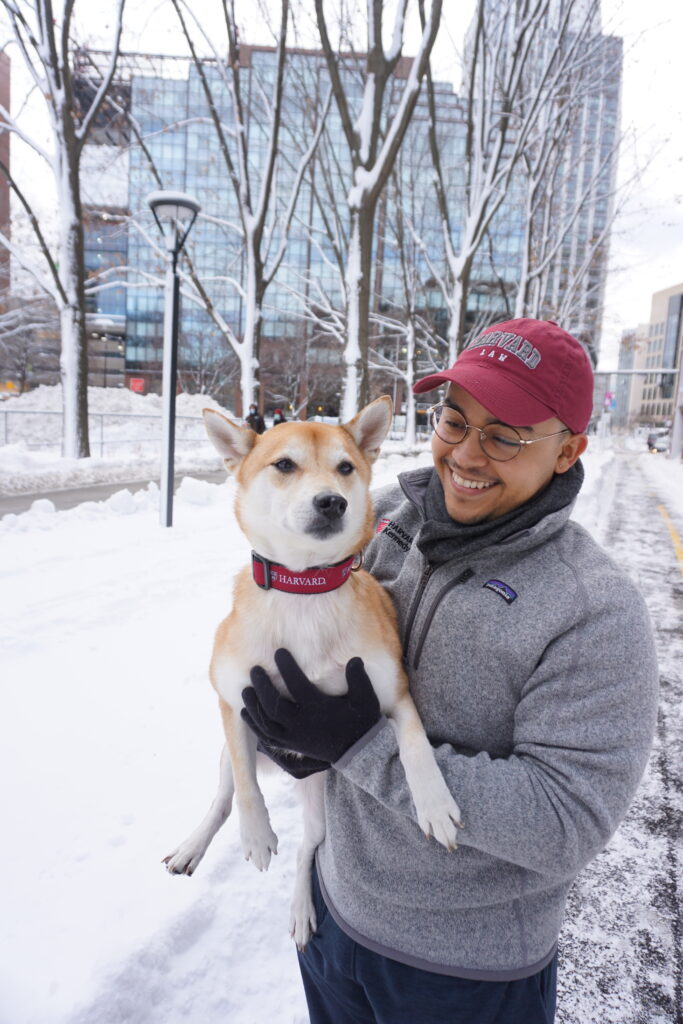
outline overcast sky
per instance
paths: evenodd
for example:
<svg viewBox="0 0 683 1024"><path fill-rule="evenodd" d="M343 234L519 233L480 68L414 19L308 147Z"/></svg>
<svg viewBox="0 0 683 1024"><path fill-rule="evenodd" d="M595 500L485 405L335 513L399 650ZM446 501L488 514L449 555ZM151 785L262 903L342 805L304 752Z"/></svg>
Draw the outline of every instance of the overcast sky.
<svg viewBox="0 0 683 1024"><path fill-rule="evenodd" d="M622 103L622 128L628 136L633 128L637 144L624 150L620 163L620 180L627 181L639 167L642 176L626 211L619 217L612 235L611 270L608 280L602 344L602 366L615 365L618 341L622 331L648 320L652 293L683 281L683 91L680 84L680 48L683 37L683 2L672 0L603 0L603 31L621 35L625 43ZM163 0L127 0L127 20L130 27L124 40L124 49L146 52L180 53L184 50L168 3ZM453 50L460 48L475 0L448 0L435 56L435 71L442 78L453 78ZM104 44L111 28L113 0L77 0L81 39L92 45ZM203 21L215 14L218 32L219 0L194 0L193 10ZM244 41L266 41L261 28L255 20L243 23ZM237 0L237 10L254 10L257 0ZM408 39L403 53L415 53L417 37Z"/></svg>

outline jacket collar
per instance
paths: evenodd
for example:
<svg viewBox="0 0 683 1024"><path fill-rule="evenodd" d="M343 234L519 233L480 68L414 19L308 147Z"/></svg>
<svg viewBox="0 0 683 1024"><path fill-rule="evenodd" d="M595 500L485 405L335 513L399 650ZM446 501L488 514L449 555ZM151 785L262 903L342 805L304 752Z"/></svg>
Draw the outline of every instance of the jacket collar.
<svg viewBox="0 0 683 1024"><path fill-rule="evenodd" d="M573 471L574 481L570 489L563 488L565 504L558 508L541 495L538 504L544 504L547 510L544 515L541 510L540 518L522 514L507 521L492 520L487 524L483 523L473 529L450 520L452 527L445 529L440 556L433 559L438 562L468 555L475 555L487 549L501 545L514 547L518 544L522 550L531 547L547 539L562 529L570 518L583 478L583 467L579 460ZM424 545L420 543L422 536L434 525L428 521L427 504L427 491L434 474L432 465L400 474L398 480L401 489L419 517L420 526L417 537L418 545L422 551ZM528 506L522 506L519 513L523 513Z"/></svg>

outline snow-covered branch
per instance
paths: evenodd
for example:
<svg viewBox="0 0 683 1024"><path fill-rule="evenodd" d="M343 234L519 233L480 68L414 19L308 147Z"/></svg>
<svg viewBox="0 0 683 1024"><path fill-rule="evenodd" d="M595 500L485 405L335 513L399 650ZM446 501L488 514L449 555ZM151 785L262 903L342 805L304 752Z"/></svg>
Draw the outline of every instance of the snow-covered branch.
<svg viewBox="0 0 683 1024"><path fill-rule="evenodd" d="M100 85L92 102L79 127L76 131L76 136L82 146L87 138L91 127L98 114L113 81L117 66L123 25L123 15L125 0L117 0L117 4L115 16L116 22L111 49L111 54L108 67L104 74Z"/></svg>

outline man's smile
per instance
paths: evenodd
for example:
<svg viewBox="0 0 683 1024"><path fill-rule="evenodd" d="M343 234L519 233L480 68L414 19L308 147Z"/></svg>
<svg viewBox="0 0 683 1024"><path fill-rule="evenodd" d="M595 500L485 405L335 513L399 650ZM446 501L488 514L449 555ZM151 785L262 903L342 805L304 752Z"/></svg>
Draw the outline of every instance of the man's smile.
<svg viewBox="0 0 683 1024"><path fill-rule="evenodd" d="M456 470L449 466L451 481L456 490L479 491L487 490L495 485L495 481L478 480L461 476Z"/></svg>

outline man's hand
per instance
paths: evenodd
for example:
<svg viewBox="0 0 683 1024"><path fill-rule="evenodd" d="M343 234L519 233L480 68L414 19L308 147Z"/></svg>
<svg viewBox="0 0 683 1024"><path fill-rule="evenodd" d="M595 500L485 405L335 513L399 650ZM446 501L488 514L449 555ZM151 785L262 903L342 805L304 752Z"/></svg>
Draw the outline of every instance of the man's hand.
<svg viewBox="0 0 683 1024"><path fill-rule="evenodd" d="M327 766L336 761L381 719L379 703L360 658L353 658L346 664L347 695L330 696L323 693L305 676L289 651L280 648L275 654L275 662L292 699L280 695L263 667L255 666L250 673L252 686L242 692L245 706L240 714L265 747L276 747L297 752Z"/></svg>

